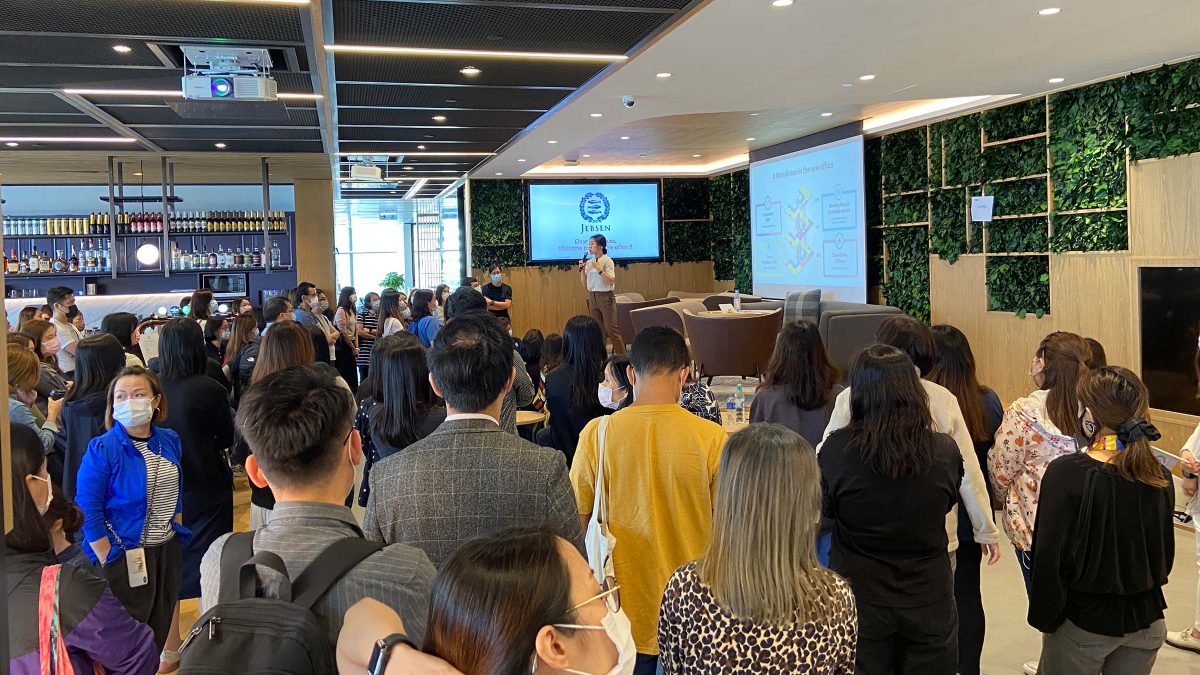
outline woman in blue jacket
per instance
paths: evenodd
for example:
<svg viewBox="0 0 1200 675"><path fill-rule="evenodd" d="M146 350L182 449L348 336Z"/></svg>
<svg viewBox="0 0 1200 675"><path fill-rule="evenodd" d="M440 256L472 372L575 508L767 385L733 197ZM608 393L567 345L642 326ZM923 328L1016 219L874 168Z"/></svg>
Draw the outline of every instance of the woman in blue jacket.
<svg viewBox="0 0 1200 675"><path fill-rule="evenodd" d="M410 306L412 310L412 317L407 329L411 333L417 336L423 347L429 349L441 326L433 314L436 303L432 292L426 289L421 289L413 292L410 298Z"/></svg>
<svg viewBox="0 0 1200 675"><path fill-rule="evenodd" d="M190 536L181 523L180 473L181 447L177 433L154 425L166 417L167 403L157 376L144 368L135 366L123 369L108 388L106 420L107 432L90 441L77 478L76 502L84 512L85 552L111 586L112 592L134 618L151 626L158 650L164 648L181 585L181 538Z"/></svg>

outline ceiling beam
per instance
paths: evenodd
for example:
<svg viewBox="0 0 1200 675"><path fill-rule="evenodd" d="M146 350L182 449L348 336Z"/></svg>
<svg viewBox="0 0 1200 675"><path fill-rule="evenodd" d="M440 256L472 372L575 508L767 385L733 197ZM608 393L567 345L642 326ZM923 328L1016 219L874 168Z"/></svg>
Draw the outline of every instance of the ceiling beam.
<svg viewBox="0 0 1200 675"><path fill-rule="evenodd" d="M316 107L323 149L329 159L331 175L336 182L338 175L338 131L336 93L333 55L325 51L324 45L333 42L333 17L332 0L320 0L300 9L301 23L308 59L313 91L322 95Z"/></svg>
<svg viewBox="0 0 1200 675"><path fill-rule="evenodd" d="M163 148L154 143L130 127L81 96L73 94L67 94L61 91L53 91L55 96L113 130L121 136L134 139L147 150L155 152L163 152Z"/></svg>

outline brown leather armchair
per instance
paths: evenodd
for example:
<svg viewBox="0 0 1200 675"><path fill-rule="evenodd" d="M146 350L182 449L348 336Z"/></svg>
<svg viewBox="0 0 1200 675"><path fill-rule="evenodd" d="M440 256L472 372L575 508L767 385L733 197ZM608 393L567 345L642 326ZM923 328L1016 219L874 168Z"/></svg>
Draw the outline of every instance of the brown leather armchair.
<svg viewBox="0 0 1200 675"><path fill-rule="evenodd" d="M703 299L703 303L708 311L716 311L720 310L720 304L733 304L733 293L722 293L707 296ZM741 294L741 301L744 303L761 301L762 297L748 294Z"/></svg>
<svg viewBox="0 0 1200 675"><path fill-rule="evenodd" d="M686 337L687 332L683 317L686 312L696 313L705 311L703 304L698 300L680 300L679 302L647 307L631 310L629 314L632 325L634 336L646 327L657 325L666 325L673 328Z"/></svg>
<svg viewBox="0 0 1200 675"><path fill-rule="evenodd" d="M747 377L760 377L765 371L773 351L782 320L782 310L776 310L767 314L735 317L708 317L687 313L683 316L692 353L700 368L700 374L711 382L713 377L731 375Z"/></svg>
<svg viewBox="0 0 1200 675"><path fill-rule="evenodd" d="M637 309L675 303L679 302L678 298L668 298L628 302L620 301L615 302L618 328L621 332L622 339L625 341L626 345L631 344L635 333L635 329L630 319L630 312Z"/></svg>

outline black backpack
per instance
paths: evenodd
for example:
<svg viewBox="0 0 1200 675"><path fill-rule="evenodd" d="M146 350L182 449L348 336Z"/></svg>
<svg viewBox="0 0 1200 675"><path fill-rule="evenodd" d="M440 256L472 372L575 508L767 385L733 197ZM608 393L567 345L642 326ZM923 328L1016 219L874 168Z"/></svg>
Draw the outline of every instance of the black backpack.
<svg viewBox="0 0 1200 675"><path fill-rule="evenodd" d="M343 576L363 560L383 548L383 544L356 537L342 539L328 545L292 583L281 558L272 552L253 552L253 532L233 534L227 541L221 555L221 586L217 604L201 616L180 647L180 675L252 674L335 675L334 648L312 610L313 605ZM275 570L283 577L278 598L258 597L256 564Z"/></svg>

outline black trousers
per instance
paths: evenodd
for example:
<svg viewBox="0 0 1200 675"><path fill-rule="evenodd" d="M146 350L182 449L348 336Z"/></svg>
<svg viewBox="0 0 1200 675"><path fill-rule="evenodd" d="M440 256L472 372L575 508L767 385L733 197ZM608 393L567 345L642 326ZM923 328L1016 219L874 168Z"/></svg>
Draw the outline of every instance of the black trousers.
<svg viewBox="0 0 1200 675"><path fill-rule="evenodd" d="M954 597L959 617L958 638L958 674L963 675L979 675L981 655L985 636L985 618L980 589L980 569L982 561L982 552L980 546L969 539L963 542L960 534L960 546L956 552L957 562L954 579ZM965 511L960 510L960 518L966 520Z"/></svg>
<svg viewBox="0 0 1200 675"><path fill-rule="evenodd" d="M130 588L126 561L123 557L103 567L101 574L108 582L112 592L134 619L147 624L153 631L157 648L161 651L165 645L181 585L182 567L181 548L179 538L175 537L165 544L145 548L148 584L135 588Z"/></svg>
<svg viewBox="0 0 1200 675"><path fill-rule="evenodd" d="M951 594L943 600L923 607L905 608L882 607L858 600L859 637L855 669L857 675L889 675L894 674L929 675L955 675L958 657L957 632L958 620L954 599Z"/></svg>

